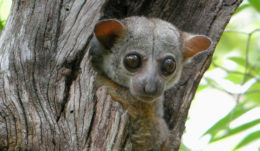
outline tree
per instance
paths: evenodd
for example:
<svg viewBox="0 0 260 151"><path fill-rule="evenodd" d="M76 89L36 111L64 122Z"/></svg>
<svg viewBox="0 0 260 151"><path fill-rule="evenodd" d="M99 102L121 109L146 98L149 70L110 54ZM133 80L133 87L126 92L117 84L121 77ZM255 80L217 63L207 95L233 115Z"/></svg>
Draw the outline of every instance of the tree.
<svg viewBox="0 0 260 151"><path fill-rule="evenodd" d="M100 18L122 18L135 15L143 15L149 17L158 17L173 23L180 29L189 32L205 34L211 37L214 44L209 51L196 56L193 61L186 65L180 82L173 88L165 93L165 118L170 128L175 134L174 148L178 151L190 104L200 80L210 64L213 50L233 12L242 0L226 0L222 1L216 0L209 1L205 0L170 0L162 1L158 0L122 1L117 0L97 1L72 0L32 1L15 0L12 5L11 12L0 40L0 116L0 150L107 150L120 151L129 143L127 114L123 113L121 106L105 95L105 89L94 90L93 83L96 74L91 67L89 60L89 43L92 37L92 31L95 24Z"/></svg>

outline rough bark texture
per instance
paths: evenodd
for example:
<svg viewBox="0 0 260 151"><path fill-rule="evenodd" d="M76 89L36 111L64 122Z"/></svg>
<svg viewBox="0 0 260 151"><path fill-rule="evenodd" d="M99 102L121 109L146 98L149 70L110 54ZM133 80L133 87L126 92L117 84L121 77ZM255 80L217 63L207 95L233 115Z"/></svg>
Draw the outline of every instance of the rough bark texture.
<svg viewBox="0 0 260 151"><path fill-rule="evenodd" d="M175 136L174 147L178 150L190 104L200 80L203 74L210 64L213 51L223 31L233 12L242 0L130 0L36 0L13 0L11 12L4 30L1 35L0 44L0 150L60 150L119 151L123 150L129 142L128 129L128 119L127 114L123 112L120 104L112 101L109 96L105 96L105 89L101 88L96 91L92 88L95 74L90 65L88 53L90 40L92 36L92 31L95 24L100 18L123 18L128 16L139 15L162 18L175 24L179 29L190 32L205 34L211 37L214 43L209 51L197 55L193 61L185 67L181 80L177 86L166 92L165 111L165 118Z"/></svg>

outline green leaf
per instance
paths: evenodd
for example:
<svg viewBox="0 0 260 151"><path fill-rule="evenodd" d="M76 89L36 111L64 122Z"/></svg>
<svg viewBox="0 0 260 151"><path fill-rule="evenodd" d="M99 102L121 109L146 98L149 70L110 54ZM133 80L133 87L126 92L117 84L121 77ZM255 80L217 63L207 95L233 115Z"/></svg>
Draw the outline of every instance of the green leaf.
<svg viewBox="0 0 260 151"><path fill-rule="evenodd" d="M193 151L190 149L182 143L181 143L179 151Z"/></svg>
<svg viewBox="0 0 260 151"><path fill-rule="evenodd" d="M4 26L4 23L2 19L1 18L1 14L0 16L0 30L2 30ZM2 9L3 2L4 1L0 0L0 9Z"/></svg>
<svg viewBox="0 0 260 151"><path fill-rule="evenodd" d="M250 143L252 143L252 142L260 139L260 130L258 131L256 131L252 133L247 136L241 141L239 142L237 146L235 146L234 150L237 149L238 149Z"/></svg>
<svg viewBox="0 0 260 151"><path fill-rule="evenodd" d="M240 56L238 57L229 57L228 59L232 61L238 65L237 69L236 70L241 72L245 72L245 66L246 62L245 58L244 58ZM247 63L247 67L249 70L252 66L252 65L249 60Z"/></svg>
<svg viewBox="0 0 260 151"><path fill-rule="evenodd" d="M255 66L253 70L258 76L259 74L257 73L260 73L260 64L259 64ZM260 63L258 62L260 62L260 57L259 57L256 62ZM260 77L259 76L259 78L260 78Z"/></svg>
<svg viewBox="0 0 260 151"><path fill-rule="evenodd" d="M250 128L256 126L254 125L260 124L260 119L256 119L256 120L251 121L247 123L241 125L235 128L229 130L225 130L225 131L222 136L217 137L213 140L215 141L219 141L217 140L223 139L227 137L231 136L246 130Z"/></svg>
<svg viewBox="0 0 260 151"><path fill-rule="evenodd" d="M246 8L250 7L252 5L248 4L243 4L245 5L242 5L236 9L236 10L233 15L237 14L238 13Z"/></svg>
<svg viewBox="0 0 260 151"><path fill-rule="evenodd" d="M259 12L260 12L260 0L249 0L250 4Z"/></svg>
<svg viewBox="0 0 260 151"><path fill-rule="evenodd" d="M214 125L208 130L203 134L203 136L208 134L212 136L210 142L211 143L220 139L216 139L221 135L223 136L224 135L219 133L223 132L222 133L226 131L226 130L230 130L229 127L230 123L234 120L241 116L252 109L254 107L250 107L246 106L245 108L245 104L241 103L243 104L238 104L233 110L224 117L221 119Z"/></svg>
<svg viewBox="0 0 260 151"><path fill-rule="evenodd" d="M230 57L227 59L231 60L239 65L244 66L245 64L245 59L240 56L241 57Z"/></svg>
<svg viewBox="0 0 260 151"><path fill-rule="evenodd" d="M243 80L244 76L243 74L233 73L228 73L228 75L224 78L228 80L229 80L234 83L237 84L241 84L242 80Z"/></svg>
<svg viewBox="0 0 260 151"><path fill-rule="evenodd" d="M199 92L203 90L204 90L204 89L209 87L210 86L206 84L204 85L200 84L196 91Z"/></svg>
<svg viewBox="0 0 260 151"><path fill-rule="evenodd" d="M1 17L0 19L0 30L2 30L3 29L6 22L6 20L1 20Z"/></svg>
<svg viewBox="0 0 260 151"><path fill-rule="evenodd" d="M254 102L254 104L260 106L260 82L257 82L253 84L247 91L245 95L246 100L251 101L249 102Z"/></svg>
<svg viewBox="0 0 260 151"><path fill-rule="evenodd" d="M235 25L231 25L229 24L226 28L226 30L221 37L221 38L218 44L217 43L216 52L218 53L214 54L214 55L219 58L225 58L226 55L230 52L237 52L238 55L245 56L243 55L245 52L246 44L248 37L248 35L239 33L237 32L227 32L230 30L237 30L239 31L238 27Z"/></svg>
<svg viewBox="0 0 260 151"><path fill-rule="evenodd" d="M216 88L221 89L223 88L213 79L208 77L205 77L205 79L208 84L209 85Z"/></svg>
<svg viewBox="0 0 260 151"><path fill-rule="evenodd" d="M260 81L256 82L252 85L251 86L248 90L248 91L259 90L260 90L260 82L258 82Z"/></svg>
<svg viewBox="0 0 260 151"><path fill-rule="evenodd" d="M252 103L256 106L260 106L260 90L257 92L248 94L247 96L246 94L246 100L251 103Z"/></svg>
<svg viewBox="0 0 260 151"><path fill-rule="evenodd" d="M4 26L4 24L0 19L0 30L2 30Z"/></svg>

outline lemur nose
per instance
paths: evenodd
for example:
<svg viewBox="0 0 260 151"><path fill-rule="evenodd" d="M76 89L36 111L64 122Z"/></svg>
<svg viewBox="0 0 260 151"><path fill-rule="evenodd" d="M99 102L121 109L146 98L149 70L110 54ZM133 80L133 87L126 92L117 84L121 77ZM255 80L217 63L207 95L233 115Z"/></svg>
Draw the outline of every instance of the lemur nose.
<svg viewBox="0 0 260 151"><path fill-rule="evenodd" d="M149 83L146 83L144 87L144 91L145 93L150 95L153 94L155 95L157 92L157 87L156 83L152 82L147 82Z"/></svg>

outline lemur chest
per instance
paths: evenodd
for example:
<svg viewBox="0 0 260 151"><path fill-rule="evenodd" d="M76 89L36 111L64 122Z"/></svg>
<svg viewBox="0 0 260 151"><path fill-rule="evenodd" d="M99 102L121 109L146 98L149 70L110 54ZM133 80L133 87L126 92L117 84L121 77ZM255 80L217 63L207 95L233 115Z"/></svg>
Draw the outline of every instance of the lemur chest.
<svg viewBox="0 0 260 151"><path fill-rule="evenodd" d="M168 135L168 129L166 124L159 110L152 104L150 104L139 102L130 105L127 110L130 118L130 122L131 126L130 125L131 142L132 140L134 146L133 147L139 151L144 150L144 151L152 149L159 149L162 144L166 139Z"/></svg>
<svg viewBox="0 0 260 151"><path fill-rule="evenodd" d="M167 126L165 122L162 118L158 118L150 119L149 118L143 119L131 119L130 117L130 125L131 123L130 129L131 141L133 145L133 149L134 148L138 151L147 151L152 149L153 150L158 150L161 146L166 140L169 134Z"/></svg>

